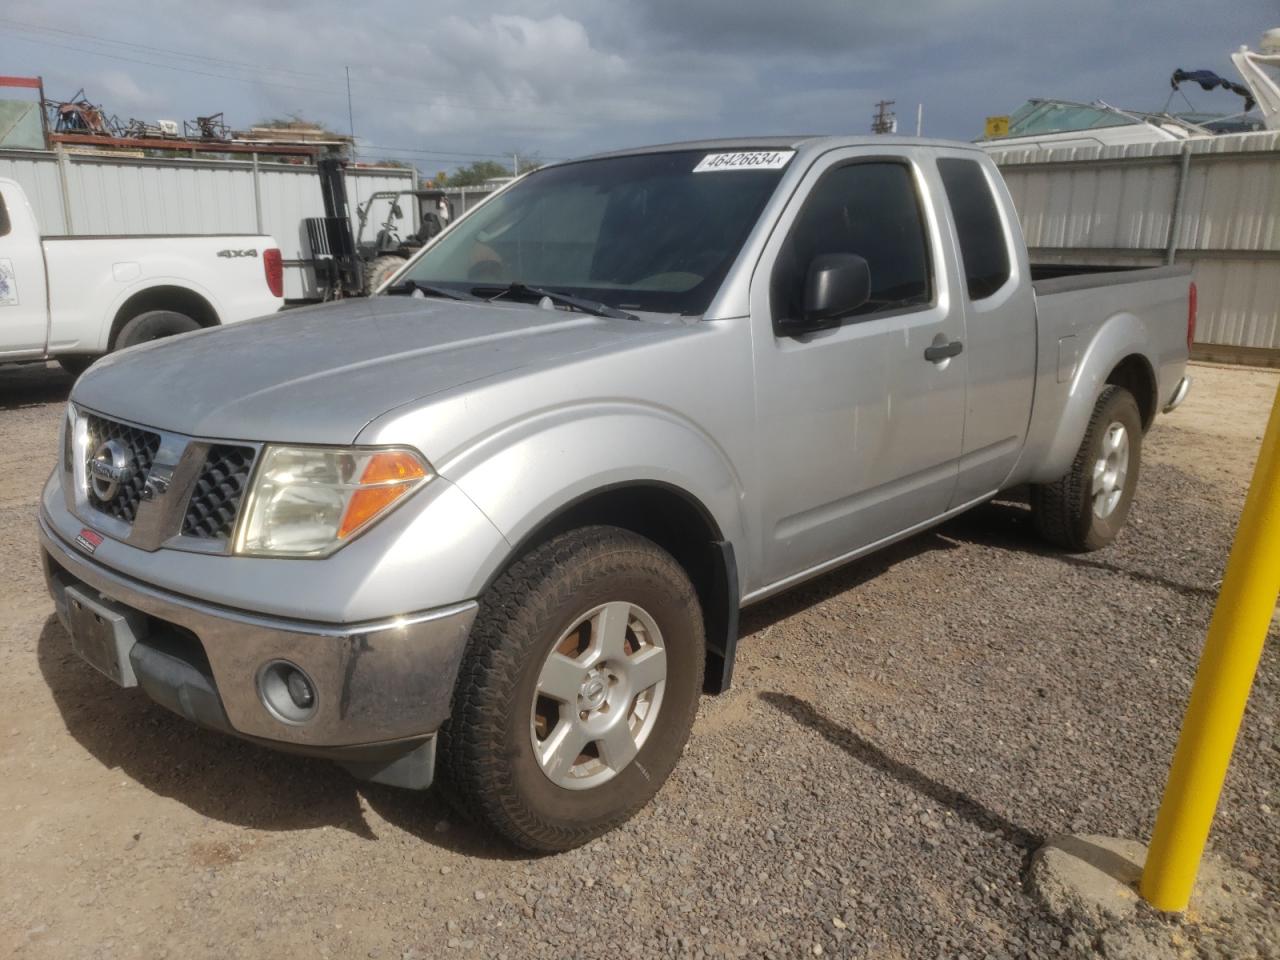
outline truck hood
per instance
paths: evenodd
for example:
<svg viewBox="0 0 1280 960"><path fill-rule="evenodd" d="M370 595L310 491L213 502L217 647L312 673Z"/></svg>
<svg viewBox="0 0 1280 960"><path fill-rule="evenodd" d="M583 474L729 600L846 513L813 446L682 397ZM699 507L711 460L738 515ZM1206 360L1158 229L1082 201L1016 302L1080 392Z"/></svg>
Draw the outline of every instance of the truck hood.
<svg viewBox="0 0 1280 960"><path fill-rule="evenodd" d="M209 438L308 443L350 443L373 418L408 403L521 368L550 366L597 351L609 351L674 332L664 323L609 319L519 304L476 304L441 300L386 296L284 312L244 323L161 340L103 358L78 380L71 400L103 414L168 431Z"/></svg>

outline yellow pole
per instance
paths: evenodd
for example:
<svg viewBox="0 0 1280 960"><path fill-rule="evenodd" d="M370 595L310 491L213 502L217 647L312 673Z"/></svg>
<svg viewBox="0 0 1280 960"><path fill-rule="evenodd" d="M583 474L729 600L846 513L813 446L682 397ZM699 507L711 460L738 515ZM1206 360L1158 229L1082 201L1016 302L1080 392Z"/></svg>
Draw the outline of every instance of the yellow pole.
<svg viewBox="0 0 1280 960"><path fill-rule="evenodd" d="M1153 834L1140 885L1141 894L1160 911L1184 911L1188 905L1256 670L1280 593L1280 392L1277 393L1210 626Z"/></svg>

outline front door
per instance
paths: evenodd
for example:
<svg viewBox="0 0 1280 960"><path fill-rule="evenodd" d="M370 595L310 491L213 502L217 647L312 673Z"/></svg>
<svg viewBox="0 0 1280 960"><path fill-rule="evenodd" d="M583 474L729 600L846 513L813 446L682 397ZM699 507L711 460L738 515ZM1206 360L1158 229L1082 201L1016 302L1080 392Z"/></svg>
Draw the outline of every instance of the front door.
<svg viewBox="0 0 1280 960"><path fill-rule="evenodd" d="M45 268L34 217L24 195L11 182L0 182L0 357L13 358L42 355L46 347L47 327Z"/></svg>
<svg viewBox="0 0 1280 960"><path fill-rule="evenodd" d="M944 513L953 498L963 440L967 359L964 353L939 357L937 347L964 345L964 313L956 298L936 216L926 199L940 189L932 163L908 147L890 154L865 148L831 153L814 164L770 240L752 282L751 305L761 459L758 468L761 519L760 580L749 592L769 590ZM826 253L854 253L869 261L871 301L835 328L797 336L780 335L774 321L798 311L808 264Z"/></svg>

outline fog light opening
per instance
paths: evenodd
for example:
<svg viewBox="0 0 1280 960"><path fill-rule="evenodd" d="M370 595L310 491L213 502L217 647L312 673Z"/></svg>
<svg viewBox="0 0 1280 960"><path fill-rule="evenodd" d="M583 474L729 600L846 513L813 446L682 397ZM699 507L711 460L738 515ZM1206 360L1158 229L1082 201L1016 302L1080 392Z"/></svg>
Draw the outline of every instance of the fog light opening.
<svg viewBox="0 0 1280 960"><path fill-rule="evenodd" d="M306 676L300 670L292 670L287 673L286 682L287 690L295 707L301 710L309 709L314 704L314 692Z"/></svg>
<svg viewBox="0 0 1280 960"><path fill-rule="evenodd" d="M314 716L318 703L318 696L313 681L301 668L287 661L271 661L260 668L258 676L258 688L263 704L273 716L285 723L296 724L305 723Z"/></svg>

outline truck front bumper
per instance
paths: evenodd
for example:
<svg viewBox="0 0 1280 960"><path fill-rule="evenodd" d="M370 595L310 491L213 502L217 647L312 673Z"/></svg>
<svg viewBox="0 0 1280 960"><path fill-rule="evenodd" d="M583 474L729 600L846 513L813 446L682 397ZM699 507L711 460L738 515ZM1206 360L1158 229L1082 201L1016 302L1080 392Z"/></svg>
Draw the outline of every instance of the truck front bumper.
<svg viewBox="0 0 1280 960"><path fill-rule="evenodd" d="M270 617L211 604L161 590L113 571L62 538L42 511L38 528L46 581L60 618L83 657L124 686L140 686L152 699L198 724L286 750L330 757L363 778L421 789L431 783L436 733L447 717L454 683L478 604L473 601L371 622L332 625ZM306 709L299 709L284 680L293 670L305 677Z"/></svg>

